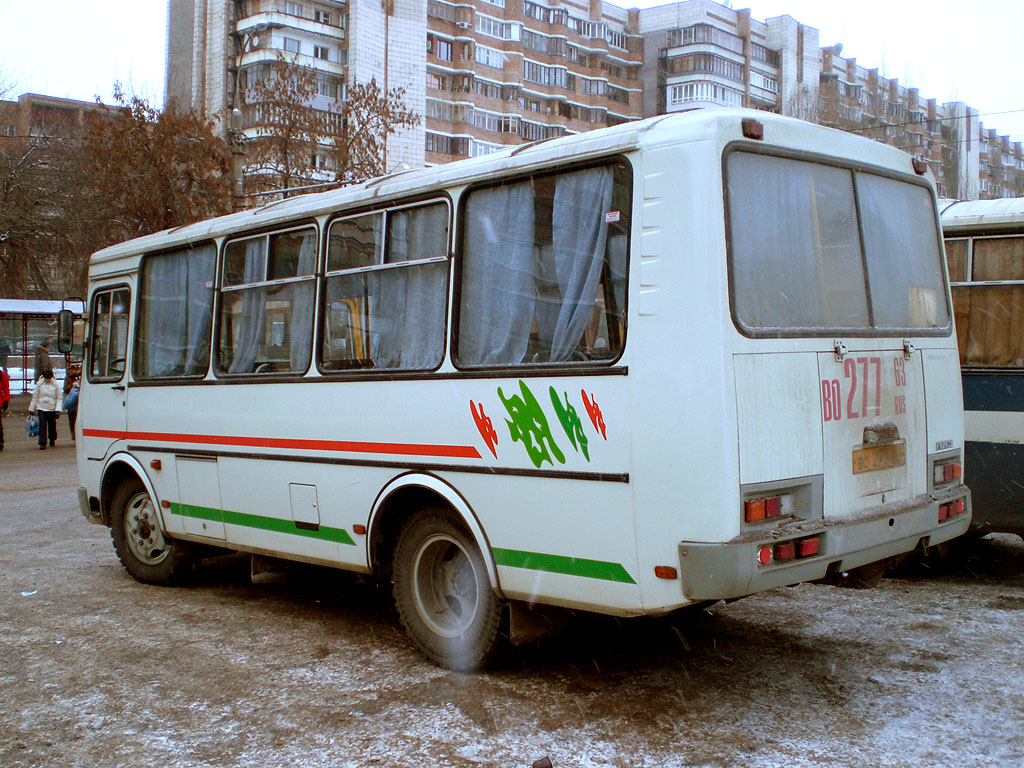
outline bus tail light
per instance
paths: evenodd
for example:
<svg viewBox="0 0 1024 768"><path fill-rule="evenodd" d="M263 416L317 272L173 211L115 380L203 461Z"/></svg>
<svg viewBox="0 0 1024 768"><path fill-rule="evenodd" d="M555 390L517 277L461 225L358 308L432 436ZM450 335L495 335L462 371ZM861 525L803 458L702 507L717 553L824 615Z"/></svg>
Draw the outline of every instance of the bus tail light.
<svg viewBox="0 0 1024 768"><path fill-rule="evenodd" d="M796 556L796 544L792 540L775 544L773 548L773 559L778 562L786 561L792 559Z"/></svg>
<svg viewBox="0 0 1024 768"><path fill-rule="evenodd" d="M745 501L744 505L745 521L751 523L792 514L794 507L793 494L783 494L770 497Z"/></svg>
<svg viewBox="0 0 1024 768"><path fill-rule="evenodd" d="M949 503L941 505L938 510L938 522L943 522L949 519L963 514L965 510L964 500L961 498Z"/></svg>
<svg viewBox="0 0 1024 768"><path fill-rule="evenodd" d="M802 539L797 542L797 557L802 558L809 557L818 554L820 550L820 537L812 537L810 538Z"/></svg>
<svg viewBox="0 0 1024 768"><path fill-rule="evenodd" d="M933 487L937 487L961 482L963 470L960 454L935 459L933 461L933 470L932 483Z"/></svg>

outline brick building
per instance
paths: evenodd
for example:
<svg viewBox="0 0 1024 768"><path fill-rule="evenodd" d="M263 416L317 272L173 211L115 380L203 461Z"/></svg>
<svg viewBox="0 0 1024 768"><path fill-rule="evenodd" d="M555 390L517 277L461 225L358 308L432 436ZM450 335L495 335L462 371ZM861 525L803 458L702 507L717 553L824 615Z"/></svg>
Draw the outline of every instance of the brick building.
<svg viewBox="0 0 1024 768"><path fill-rule="evenodd" d="M375 79L380 86L405 88L405 105L424 120L389 139L386 164L418 166L484 154L506 145L539 140L668 112L713 106L743 106L781 113L860 133L922 157L932 166L942 195L966 198L1024 195L1022 145L983 127L977 111L960 102L942 103L921 96L917 90L841 56L840 46L820 47L818 30L784 15L761 21L712 0L691 0L640 10L591 0L169 0L167 100L201 108L228 128L232 109L239 108L245 132L254 128L239 91L282 53L317 72L319 100L344 99L348 84Z"/></svg>

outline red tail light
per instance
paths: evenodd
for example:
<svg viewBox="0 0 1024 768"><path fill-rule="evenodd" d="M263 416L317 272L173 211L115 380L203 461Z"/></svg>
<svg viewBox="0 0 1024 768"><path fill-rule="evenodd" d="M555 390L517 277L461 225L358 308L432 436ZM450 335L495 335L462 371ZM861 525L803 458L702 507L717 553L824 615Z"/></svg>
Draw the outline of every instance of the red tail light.
<svg viewBox="0 0 1024 768"><path fill-rule="evenodd" d="M933 479L935 485L950 483L960 479L962 476L962 465L959 461L953 460L934 464Z"/></svg>
<svg viewBox="0 0 1024 768"><path fill-rule="evenodd" d="M745 502L745 518L746 522L756 522L764 519L766 515L766 505L764 499L759 499Z"/></svg>
<svg viewBox="0 0 1024 768"><path fill-rule="evenodd" d="M796 546L794 541L788 541L775 544L773 551L773 558L777 561L783 561L793 559L796 553Z"/></svg>
<svg viewBox="0 0 1024 768"><path fill-rule="evenodd" d="M938 513L938 522L943 522L949 518L951 511L952 504L944 504L939 506Z"/></svg>
<svg viewBox="0 0 1024 768"><path fill-rule="evenodd" d="M808 557L818 554L820 550L820 539L817 537L799 540L797 543L797 556L801 558Z"/></svg>
<svg viewBox="0 0 1024 768"><path fill-rule="evenodd" d="M793 495L789 493L770 497L745 501L744 512L745 521L750 523L783 516L793 514L794 502Z"/></svg>

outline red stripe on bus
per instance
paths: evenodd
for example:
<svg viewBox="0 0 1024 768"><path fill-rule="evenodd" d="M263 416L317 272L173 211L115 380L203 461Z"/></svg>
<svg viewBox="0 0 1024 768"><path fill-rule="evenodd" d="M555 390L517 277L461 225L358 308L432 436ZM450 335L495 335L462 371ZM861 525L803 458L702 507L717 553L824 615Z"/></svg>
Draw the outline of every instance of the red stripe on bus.
<svg viewBox="0 0 1024 768"><path fill-rule="evenodd" d="M93 429L82 429L82 435L88 437L140 440L169 443L206 444L215 445L345 452L455 458L482 458L474 446L458 446L388 443L295 439L285 438L279 439L256 437L137 432L127 432Z"/></svg>

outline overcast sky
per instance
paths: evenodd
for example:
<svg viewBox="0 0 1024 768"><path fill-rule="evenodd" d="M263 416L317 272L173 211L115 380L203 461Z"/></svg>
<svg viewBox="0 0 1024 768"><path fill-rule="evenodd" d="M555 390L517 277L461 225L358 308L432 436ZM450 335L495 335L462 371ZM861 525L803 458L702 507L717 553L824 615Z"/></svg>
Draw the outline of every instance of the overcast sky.
<svg viewBox="0 0 1024 768"><path fill-rule="evenodd" d="M943 101L960 100L981 111L985 125L1011 135L1014 140L1024 140L1024 89L1020 84L1019 54L1024 23L1024 0L984 0L978 4L936 0L732 0L732 8L749 7L757 21L784 14L820 30L820 45L844 44L842 54L919 89L922 97ZM166 36L166 0L0 0L0 80L15 81L9 99L27 91L91 101L98 96L109 103L115 80L157 104L162 103ZM656 6L654 0L625 1L621 5Z"/></svg>

